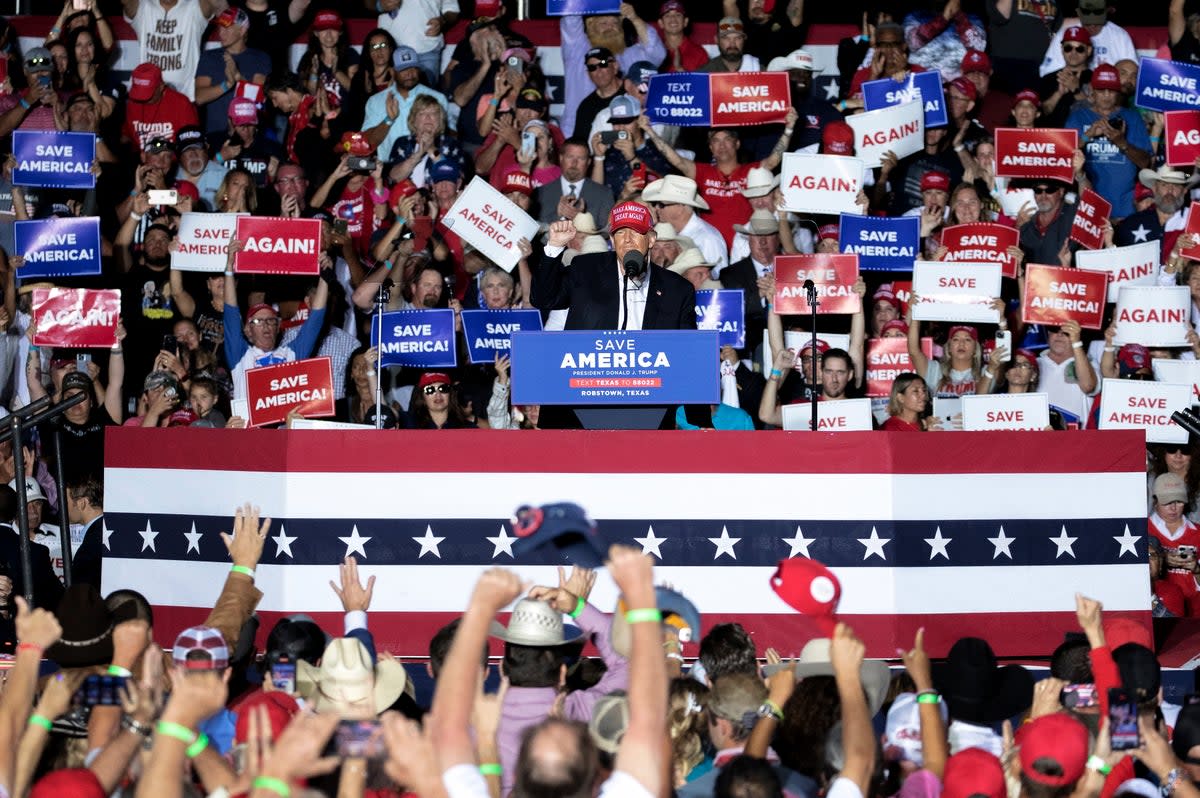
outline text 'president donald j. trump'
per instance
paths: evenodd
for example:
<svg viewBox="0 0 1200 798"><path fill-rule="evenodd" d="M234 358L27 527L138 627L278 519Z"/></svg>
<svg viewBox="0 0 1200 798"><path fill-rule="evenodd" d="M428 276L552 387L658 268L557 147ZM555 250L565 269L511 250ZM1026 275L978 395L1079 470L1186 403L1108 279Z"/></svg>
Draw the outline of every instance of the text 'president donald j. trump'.
<svg viewBox="0 0 1200 798"><path fill-rule="evenodd" d="M695 294L693 286L681 276L650 263L648 253L655 240L652 215L648 207L636 202L622 202L611 209L609 223L614 251L577 255L569 266L563 265L562 252L577 233L571 220L551 223L547 245L532 282L531 303L541 310L568 309L565 330L619 330L692 329L696 327Z"/></svg>

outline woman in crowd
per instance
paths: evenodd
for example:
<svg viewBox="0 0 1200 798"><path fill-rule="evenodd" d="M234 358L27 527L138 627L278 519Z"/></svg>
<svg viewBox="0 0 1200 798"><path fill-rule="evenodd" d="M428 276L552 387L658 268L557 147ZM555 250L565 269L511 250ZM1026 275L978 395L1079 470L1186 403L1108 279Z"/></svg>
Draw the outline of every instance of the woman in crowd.
<svg viewBox="0 0 1200 798"><path fill-rule="evenodd" d="M1039 370L1036 353L1026 349L1018 349L1013 354L1012 358L1006 362L1001 364L999 376L996 378L995 393L1007 393L1011 394L1036 392L1039 376ZM996 359L996 352L1001 350L993 350L993 359Z"/></svg>
<svg viewBox="0 0 1200 798"><path fill-rule="evenodd" d="M475 427L459 402L449 375L441 372L427 372L421 376L413 393L409 409L409 427L415 429L454 429Z"/></svg>
<svg viewBox="0 0 1200 798"><path fill-rule="evenodd" d="M1152 444L1148 447L1151 458L1151 467L1148 476L1149 513L1153 511L1153 481L1160 475L1166 473L1174 474L1183 479L1187 494L1187 498L1184 508L1184 515L1193 522L1197 522L1197 496L1200 483L1200 463L1195 456L1195 446L1191 441L1181 444Z"/></svg>
<svg viewBox="0 0 1200 798"><path fill-rule="evenodd" d="M349 89L339 122L343 129L349 130L361 129L367 100L372 96L390 87L394 81L393 56L396 46L394 38L385 30L378 28L368 33L364 40L361 50L362 54L357 72L351 78Z"/></svg>
<svg viewBox="0 0 1200 798"><path fill-rule="evenodd" d="M967 394L984 394L989 392L995 375L982 367L982 361L978 330L972 325L954 325L949 328L942 356L937 359L928 359L921 348L921 322L912 320L912 309L917 300L916 294L909 306L909 322L908 344L910 359L915 372L924 375L925 382L937 396L961 396Z"/></svg>
<svg viewBox="0 0 1200 798"><path fill-rule="evenodd" d="M430 184L430 169L434 163L444 158L452 160L458 164L460 171L465 171L468 159L458 142L456 137L447 131L447 115L441 104L429 95L418 95L414 100L407 119L408 134L400 137L396 140L387 158L389 183L394 184L407 179L420 188Z"/></svg>
<svg viewBox="0 0 1200 798"><path fill-rule="evenodd" d="M350 44L342 21L335 11L322 11L318 15L310 34L306 51L301 57L298 72L313 95L319 90L324 90L330 107L340 110L351 89L352 80L358 70L358 59Z"/></svg>
<svg viewBox="0 0 1200 798"><path fill-rule="evenodd" d="M343 155L335 169L311 198L311 205L324 209L335 219L344 220L346 224L346 234L350 236L360 256L369 252L371 238L382 225L381 215L386 214L387 191L382 178L383 164L375 159L371 171L351 168L349 153Z"/></svg>
<svg viewBox="0 0 1200 798"><path fill-rule="evenodd" d="M85 27L72 29L63 39L66 48L67 66L62 78L62 90L68 93L83 92L94 100L100 120L109 118L117 108L119 100L123 103L125 92L123 84L115 78L107 66L108 53L92 29Z"/></svg>
<svg viewBox="0 0 1200 798"><path fill-rule="evenodd" d="M1189 618L1200 614L1200 588L1196 576L1198 569L1197 551L1200 546L1200 528L1187 519L1184 512L1188 497L1186 484L1183 477L1169 471L1157 476L1152 485L1153 510L1148 519L1148 532L1151 537L1157 538L1162 547L1168 573L1166 578L1180 589L1187 603Z"/></svg>
<svg viewBox="0 0 1200 798"><path fill-rule="evenodd" d="M217 190L215 211L223 213L248 213L253 214L257 209L257 193L254 183L254 178L246 170L234 168L228 171Z"/></svg>
<svg viewBox="0 0 1200 798"><path fill-rule="evenodd" d="M377 348L364 345L354 350L349 359L345 382L345 396L337 399L335 405L336 420L359 424L374 424L372 409L376 406L377 387L379 376L376 367L378 356ZM383 377L383 395L387 396L390 391L390 374L384 370Z"/></svg>
<svg viewBox="0 0 1200 798"><path fill-rule="evenodd" d="M925 417L930 401L930 394L926 383L917 373L905 372L896 377L892 386L888 408L889 418L882 426L883 431L923 431L936 428L936 420L932 417Z"/></svg>
<svg viewBox="0 0 1200 798"><path fill-rule="evenodd" d="M510 357L506 355L497 355L495 362L495 377L492 394L487 406L487 410L489 427L493 429L537 429L540 416L540 405L513 406L510 402Z"/></svg>

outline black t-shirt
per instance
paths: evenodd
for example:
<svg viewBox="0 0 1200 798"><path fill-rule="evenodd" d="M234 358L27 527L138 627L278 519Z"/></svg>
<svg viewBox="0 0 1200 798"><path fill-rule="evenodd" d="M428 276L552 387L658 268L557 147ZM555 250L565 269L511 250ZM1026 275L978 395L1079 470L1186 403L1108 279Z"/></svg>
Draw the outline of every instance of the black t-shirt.
<svg viewBox="0 0 1200 798"><path fill-rule="evenodd" d="M125 393L128 397L141 395L142 381L151 368L155 357L162 348L164 336L173 335L173 324L177 317L176 308L170 298L163 294L169 280L170 270L154 271L139 260L128 273L122 286L122 319L128 335L124 343L126 364Z"/></svg>
<svg viewBox="0 0 1200 798"><path fill-rule="evenodd" d="M264 11L253 11L241 3L243 9L249 18L249 28L246 42L248 47L266 52L271 59L273 72L290 71L291 65L288 57L290 45L296 38L301 26L291 23L288 12L289 0L268 0L268 8Z"/></svg>
<svg viewBox="0 0 1200 798"><path fill-rule="evenodd" d="M1195 64L1200 62L1200 43L1191 32L1189 28L1185 27L1183 34L1178 42L1170 45L1170 52L1172 60L1182 61Z"/></svg>
<svg viewBox="0 0 1200 798"><path fill-rule="evenodd" d="M1047 112L1043 106L1041 115L1036 122L1036 127L1051 128L1063 128L1070 111L1076 102L1076 97L1072 95L1064 95L1056 105L1052 112ZM1039 95L1044 103L1051 96L1058 91L1058 70L1051 73L1042 78L1039 88ZM1092 73L1090 69L1085 68L1080 76L1080 89L1089 85Z"/></svg>
<svg viewBox="0 0 1200 798"><path fill-rule="evenodd" d="M602 110L606 109L615 97L625 94L624 90L620 90L609 98L603 98L595 91L589 94L580 104L576 113L574 136L588 140L591 134L591 129L596 117Z"/></svg>
<svg viewBox="0 0 1200 798"><path fill-rule="evenodd" d="M39 431L47 451L53 451L52 438L55 428L61 432L61 447L65 476L69 482L72 476L90 474L99 476L103 474L104 428L117 425L103 406L94 406L86 422L82 425L74 424L61 415L41 426Z"/></svg>

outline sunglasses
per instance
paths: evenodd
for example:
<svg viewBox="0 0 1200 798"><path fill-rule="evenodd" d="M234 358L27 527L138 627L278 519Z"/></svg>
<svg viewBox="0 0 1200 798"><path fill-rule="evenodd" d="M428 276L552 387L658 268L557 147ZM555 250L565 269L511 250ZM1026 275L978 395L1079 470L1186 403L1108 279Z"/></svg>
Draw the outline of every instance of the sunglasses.
<svg viewBox="0 0 1200 798"><path fill-rule="evenodd" d="M261 326L279 326L279 318L256 318L248 321L249 324L256 327Z"/></svg>
<svg viewBox="0 0 1200 798"><path fill-rule="evenodd" d="M444 383L441 383L433 385L428 385L423 388L423 393L428 396L437 393L446 394L450 392L450 386Z"/></svg>
<svg viewBox="0 0 1200 798"><path fill-rule="evenodd" d="M1142 373L1136 372L1129 375L1127 379L1142 381L1153 381L1154 377L1152 373Z"/></svg>
<svg viewBox="0 0 1200 798"><path fill-rule="evenodd" d="M1064 53L1085 53L1087 49L1086 45L1071 44L1063 44L1062 47Z"/></svg>
<svg viewBox="0 0 1200 798"><path fill-rule="evenodd" d="M370 45L369 49L373 51L388 48L389 44L386 42L377 42L371 45Z"/></svg>
<svg viewBox="0 0 1200 798"><path fill-rule="evenodd" d="M1176 445L1164 449L1164 454L1191 454L1187 447L1180 445Z"/></svg>
<svg viewBox="0 0 1200 798"><path fill-rule="evenodd" d="M1038 186L1033 188L1034 195L1043 194L1051 194L1056 193L1060 189L1056 187L1042 186Z"/></svg>
<svg viewBox="0 0 1200 798"><path fill-rule="evenodd" d="M744 26L741 24L724 23L719 25L718 32L729 32L744 33Z"/></svg>
<svg viewBox="0 0 1200 798"><path fill-rule="evenodd" d="M613 63L610 59L604 59L599 61L587 64L586 68L588 72L594 72L600 69L606 68Z"/></svg>

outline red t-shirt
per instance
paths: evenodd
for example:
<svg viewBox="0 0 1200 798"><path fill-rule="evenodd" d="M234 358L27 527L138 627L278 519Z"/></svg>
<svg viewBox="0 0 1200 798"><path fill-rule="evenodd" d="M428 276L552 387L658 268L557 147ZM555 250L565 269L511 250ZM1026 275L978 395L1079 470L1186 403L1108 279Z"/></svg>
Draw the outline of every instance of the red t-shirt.
<svg viewBox="0 0 1200 798"><path fill-rule="evenodd" d="M1168 537L1166 527L1158 513L1152 513L1148 519L1148 533L1159 540L1163 548L1164 556L1182 546L1193 546L1200 550L1200 529L1185 518L1177 536L1173 538ZM1180 589L1189 604L1200 591L1195 575L1186 570L1167 567L1166 580Z"/></svg>
<svg viewBox="0 0 1200 798"><path fill-rule="evenodd" d="M686 36L681 41L678 49L672 49L666 46L665 37L662 32L661 26L657 26L659 34L667 51L667 57L660 66L660 71L665 73L680 72L691 72L696 71L710 60L706 51L702 46Z"/></svg>
<svg viewBox="0 0 1200 798"><path fill-rule="evenodd" d="M126 118L123 129L124 135L135 143L139 151L150 141L159 137L174 141L179 130L186 126L199 124L196 108L186 96L167 86L160 101L155 103L128 102L126 106Z"/></svg>
<svg viewBox="0 0 1200 798"><path fill-rule="evenodd" d="M707 212L702 212L701 216L718 230L724 238L727 247L731 247L735 232L732 226L747 223L752 212L751 203L741 194L747 183L748 171L759 166L761 162L739 164L730 175L723 174L714 164L695 164L696 175L695 179L700 193L708 203L711 209Z"/></svg>
<svg viewBox="0 0 1200 798"><path fill-rule="evenodd" d="M913 432L921 432L924 430L918 425L913 425L897 416L890 416L881 426L881 431L888 431Z"/></svg>
<svg viewBox="0 0 1200 798"><path fill-rule="evenodd" d="M362 187L354 194L344 189L338 201L326 208L335 218L345 220L347 224L347 233L355 243L355 249L361 256L369 252L371 239L374 233L380 226L380 221L375 214L375 205L371 194L374 187L373 178L367 178Z"/></svg>

